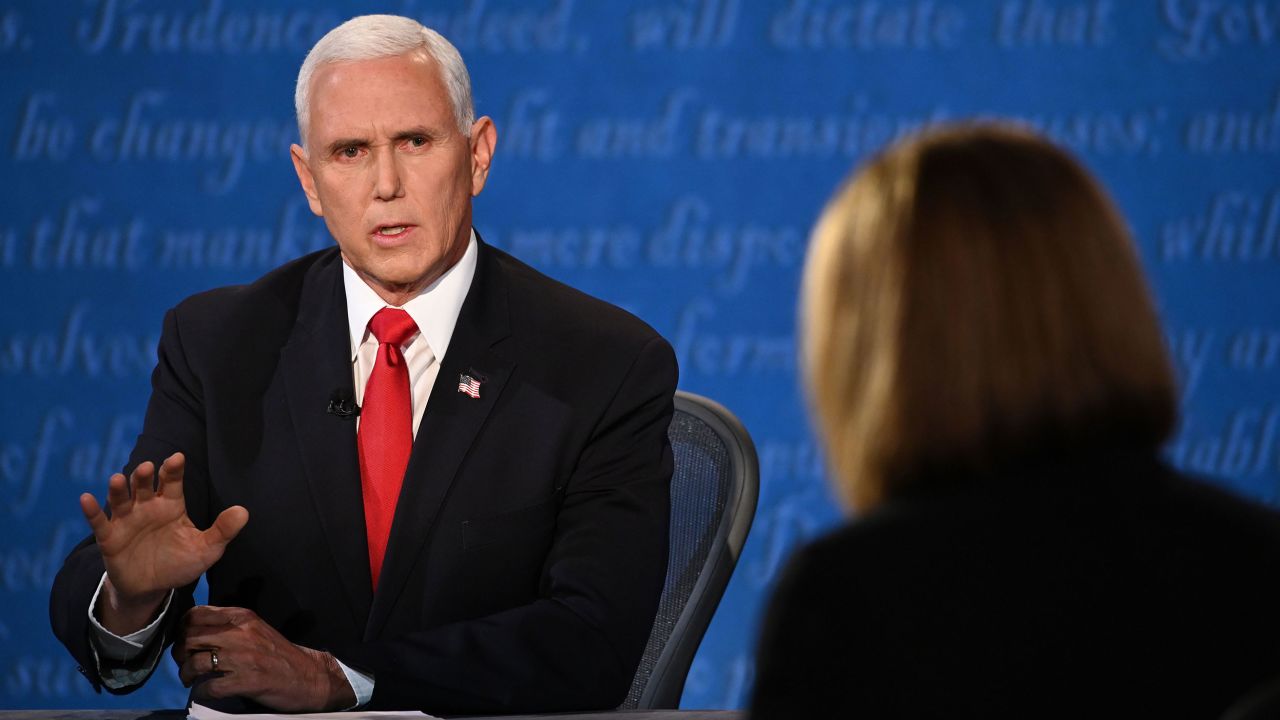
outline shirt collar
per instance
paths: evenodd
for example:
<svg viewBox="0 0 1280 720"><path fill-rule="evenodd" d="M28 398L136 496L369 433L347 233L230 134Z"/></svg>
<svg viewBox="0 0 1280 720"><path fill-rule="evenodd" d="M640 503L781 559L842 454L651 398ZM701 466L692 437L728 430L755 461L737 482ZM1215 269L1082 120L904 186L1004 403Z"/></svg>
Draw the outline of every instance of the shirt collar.
<svg viewBox="0 0 1280 720"><path fill-rule="evenodd" d="M419 294L401 306L414 320L436 358L444 358L463 303L471 285L476 268L478 251L477 240L473 228L465 253L459 261ZM342 267L350 336L351 360L355 360L359 348L365 339L369 322L378 311L389 305L379 297L369 285L363 281L344 259Z"/></svg>

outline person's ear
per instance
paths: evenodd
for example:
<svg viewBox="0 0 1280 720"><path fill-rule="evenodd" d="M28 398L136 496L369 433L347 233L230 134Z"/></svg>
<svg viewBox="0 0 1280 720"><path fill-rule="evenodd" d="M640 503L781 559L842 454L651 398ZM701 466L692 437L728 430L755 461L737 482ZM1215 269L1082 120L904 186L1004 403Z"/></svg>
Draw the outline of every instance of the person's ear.
<svg viewBox="0 0 1280 720"><path fill-rule="evenodd" d="M470 145L472 176L472 189L471 194L475 196L479 195L485 185L496 146L497 137L496 128L492 120L487 116L483 116L474 122L471 129Z"/></svg>
<svg viewBox="0 0 1280 720"><path fill-rule="evenodd" d="M306 151L300 145L294 144L290 146L290 155L301 186L308 200L311 211L318 216L323 216L323 211L321 201L317 191L315 179L310 167Z"/></svg>

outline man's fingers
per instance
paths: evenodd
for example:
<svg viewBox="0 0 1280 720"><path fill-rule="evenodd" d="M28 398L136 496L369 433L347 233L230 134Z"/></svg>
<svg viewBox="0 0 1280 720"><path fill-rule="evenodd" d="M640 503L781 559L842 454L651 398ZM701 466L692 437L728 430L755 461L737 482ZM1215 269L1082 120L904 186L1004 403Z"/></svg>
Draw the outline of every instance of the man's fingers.
<svg viewBox="0 0 1280 720"><path fill-rule="evenodd" d="M186 612L181 621L185 629L198 626L209 626L228 625L233 624L223 608L204 605L197 605Z"/></svg>
<svg viewBox="0 0 1280 720"><path fill-rule="evenodd" d="M249 515L247 509L238 505L227 508L220 513L212 526L204 533L208 543L224 546L236 537L248 522Z"/></svg>
<svg viewBox="0 0 1280 720"><path fill-rule="evenodd" d="M193 692L193 697L197 699L207 698L212 699L232 697L246 694L248 689L241 676L235 673L223 674L219 671L217 675L206 675L207 679L201 680Z"/></svg>
<svg viewBox="0 0 1280 720"><path fill-rule="evenodd" d="M194 678L199 675L189 661L179 663L179 679L184 687L190 687Z"/></svg>
<svg viewBox="0 0 1280 720"><path fill-rule="evenodd" d="M125 516L131 509L133 501L129 493L127 479L121 474L117 473L111 476L108 483L107 503L113 517Z"/></svg>
<svg viewBox="0 0 1280 720"><path fill-rule="evenodd" d="M196 655L207 652L209 648L214 647L214 644L206 641L208 639L195 635L193 635L180 643L175 643L171 651L172 658L181 667L188 664Z"/></svg>
<svg viewBox="0 0 1280 720"><path fill-rule="evenodd" d="M207 648L195 648L180 662L179 677L185 686L189 686L202 676L208 676L213 673L223 674L229 672L219 653L216 669L213 663L214 652L218 654L218 650Z"/></svg>
<svg viewBox="0 0 1280 720"><path fill-rule="evenodd" d="M149 500L154 494L155 468L152 462L145 462L138 465L131 475L130 480L134 502Z"/></svg>
<svg viewBox="0 0 1280 720"><path fill-rule="evenodd" d="M110 524L108 519L95 498L91 493L83 493L80 497L80 507L96 539L100 543L104 542L109 534Z"/></svg>
<svg viewBox="0 0 1280 720"><path fill-rule="evenodd" d="M189 632L196 628L216 628L244 624L257 617L255 613L244 608L198 605L187 611L182 620L183 626ZM188 636L187 644L194 648L199 647L197 643L192 642Z"/></svg>
<svg viewBox="0 0 1280 720"><path fill-rule="evenodd" d="M167 498L176 499L183 499L183 481L185 466L185 459L182 453L174 453L165 460L159 470L158 492Z"/></svg>
<svg viewBox="0 0 1280 720"><path fill-rule="evenodd" d="M171 648L171 657L180 668L184 663L190 653L189 647L185 639L174 643Z"/></svg>

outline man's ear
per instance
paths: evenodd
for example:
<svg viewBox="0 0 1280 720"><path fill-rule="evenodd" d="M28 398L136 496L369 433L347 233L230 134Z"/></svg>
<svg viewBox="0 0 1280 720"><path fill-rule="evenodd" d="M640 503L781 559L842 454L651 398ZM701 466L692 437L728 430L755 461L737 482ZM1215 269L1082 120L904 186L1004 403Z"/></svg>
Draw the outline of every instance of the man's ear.
<svg viewBox="0 0 1280 720"><path fill-rule="evenodd" d="M472 196L478 196L485 186L491 163L496 146L497 138L496 128L492 120L487 116L483 116L475 121L471 129L470 146L472 165Z"/></svg>
<svg viewBox="0 0 1280 720"><path fill-rule="evenodd" d="M316 215L323 217L323 208L316 187L314 177L309 166L306 152L300 145L294 144L290 146L290 155L297 175L303 190L308 200L311 211Z"/></svg>

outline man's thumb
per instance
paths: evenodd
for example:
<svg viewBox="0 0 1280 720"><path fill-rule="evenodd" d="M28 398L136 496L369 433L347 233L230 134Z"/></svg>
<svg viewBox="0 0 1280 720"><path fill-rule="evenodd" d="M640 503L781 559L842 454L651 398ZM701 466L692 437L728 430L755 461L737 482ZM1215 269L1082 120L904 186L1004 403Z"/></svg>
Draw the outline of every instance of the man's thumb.
<svg viewBox="0 0 1280 720"><path fill-rule="evenodd" d="M247 509L242 506L237 505L228 508L221 512L207 533L212 544L224 545L233 540L248 522L249 516Z"/></svg>

